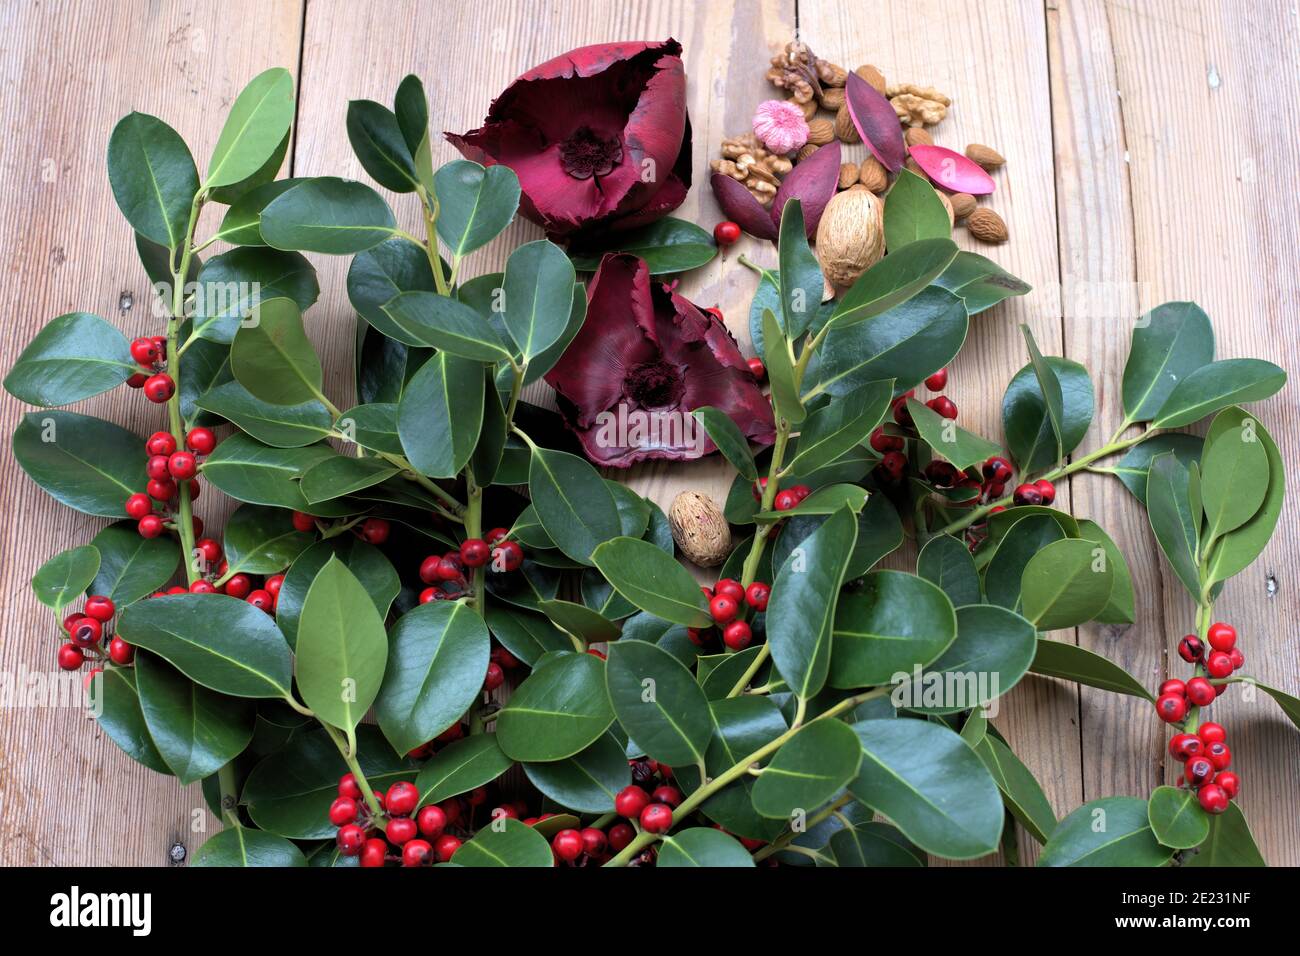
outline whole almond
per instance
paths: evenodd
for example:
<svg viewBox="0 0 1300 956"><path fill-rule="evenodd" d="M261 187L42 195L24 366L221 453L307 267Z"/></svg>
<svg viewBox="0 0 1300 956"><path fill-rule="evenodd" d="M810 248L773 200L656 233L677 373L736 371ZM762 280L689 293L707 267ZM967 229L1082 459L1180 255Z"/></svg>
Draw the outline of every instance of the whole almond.
<svg viewBox="0 0 1300 956"><path fill-rule="evenodd" d="M1004 166L1005 160L998 152L987 146L973 143L967 146L965 152L966 156L986 170L992 170Z"/></svg>
<svg viewBox="0 0 1300 956"><path fill-rule="evenodd" d="M883 95L886 93L887 85L883 75L874 65L866 64L856 68L854 72L875 89L875 90Z"/></svg>
<svg viewBox="0 0 1300 956"><path fill-rule="evenodd" d="M984 242L991 243L1002 243L1008 239L1008 233L1006 225L1002 218L994 211L986 207L978 207L966 216L966 226L971 235Z"/></svg>
<svg viewBox="0 0 1300 956"><path fill-rule="evenodd" d="M921 145L933 145L933 138L924 128L919 127L908 127L905 131L904 136L905 142L908 146Z"/></svg>
<svg viewBox="0 0 1300 956"><path fill-rule="evenodd" d="M835 195L825 207L816 234L816 253L827 282L839 288L849 287L871 266L881 259L884 251L883 202L867 189L851 188Z"/></svg>
<svg viewBox="0 0 1300 956"><path fill-rule="evenodd" d="M829 144L835 137L835 125L831 120L823 118L814 118L808 122L809 133L807 142L819 146Z"/></svg>
<svg viewBox="0 0 1300 956"><path fill-rule="evenodd" d="M889 182L887 170L874 156L868 156L861 164L859 175L859 182L872 192L881 195L888 187Z"/></svg>
<svg viewBox="0 0 1300 956"><path fill-rule="evenodd" d="M816 114L818 107L816 101L811 99L801 103L794 99L790 99L785 102L791 103L797 107L802 111L805 120L812 120Z"/></svg>
<svg viewBox="0 0 1300 956"><path fill-rule="evenodd" d="M843 163L840 168L838 186L839 189L846 189L856 184L859 178L859 169L858 164L852 163Z"/></svg>
<svg viewBox="0 0 1300 956"><path fill-rule="evenodd" d="M838 109L834 123L835 137L845 144L855 144L860 142L861 138L855 125L846 103Z"/></svg>
<svg viewBox="0 0 1300 956"><path fill-rule="evenodd" d="M816 152L819 147L815 144L807 143L796 152L796 160L800 162L804 161Z"/></svg>
<svg viewBox="0 0 1300 956"><path fill-rule="evenodd" d="M679 494L672 503L668 516L673 538L683 555L700 567L712 567L721 564L729 554L731 546L731 535L728 523L722 511L709 495L698 492L687 491Z"/></svg>
<svg viewBox="0 0 1300 956"><path fill-rule="evenodd" d="M845 101L845 90L840 87L823 87L822 91L821 102L822 107L828 110L837 111L842 107Z"/></svg>
<svg viewBox="0 0 1300 956"><path fill-rule="evenodd" d="M967 193L960 192L949 195L949 198L953 213L956 219L960 220L966 218L976 207L976 202L975 197Z"/></svg>

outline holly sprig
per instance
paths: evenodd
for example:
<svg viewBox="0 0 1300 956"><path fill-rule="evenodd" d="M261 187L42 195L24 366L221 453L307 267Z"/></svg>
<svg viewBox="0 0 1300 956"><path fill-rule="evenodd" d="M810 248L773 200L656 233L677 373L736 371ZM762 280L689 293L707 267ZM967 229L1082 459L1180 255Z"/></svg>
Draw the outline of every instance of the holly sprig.
<svg viewBox="0 0 1300 956"><path fill-rule="evenodd" d="M401 229L387 199L366 184L332 177L278 179L294 113L289 73L268 70L237 99L202 179L182 139L156 117L127 116L109 141L109 181L164 305L163 333L128 339L100 317L71 312L44 328L4 380L10 393L44 410L81 401L125 382L166 407L167 426L147 443L111 422L49 409L30 414L14 436L15 457L37 484L71 508L119 521L43 566L32 586L55 616L61 666L73 671L94 658L100 727L135 760L203 789L225 827L195 855L196 864L529 865L923 864L927 854L963 859L1014 848L1015 824L1043 846L1044 863L1215 861L1210 828L1246 856L1254 844L1236 805L1185 787L1092 802L1061 821L985 710L1029 672L1155 700L1141 683L1102 657L1043 635L1090 621L1131 622L1135 599L1125 559L1098 524L1051 508L1057 482L1083 470L1114 475L1147 506L1157 541L1198 608L1194 680L1259 687L1300 720L1296 698L1221 670L1229 642L1212 606L1224 582L1259 556L1275 527L1284 487L1281 458L1262 424L1239 406L1276 393L1286 374L1259 359L1216 360L1209 320L1189 302L1163 305L1138 322L1123 382L1124 422L1106 445L1076 456L1095 409L1084 367L1041 352L1026 329L1027 362L1003 396L1004 446L956 426L957 405L941 393L975 315L1028 286L951 242L940 200L914 185L885 214L903 241L838 298L828 300L797 199L782 210L776 269L758 268L750 325L773 404L774 442L756 449L718 409L694 413L737 472L726 516L749 533L705 590L677 560L664 512L576 456L555 417L521 400L524 387L551 369L585 320L585 294L572 258L546 239L519 244L502 272L464 278L469 257L507 229L521 198L511 170L462 160L433 168L427 102L418 78L403 79L392 104L352 102L346 128L359 162L378 186L418 201L423 237ZM333 402L303 320L320 291L307 253L351 256L346 289L357 316L356 405ZM195 524L191 479L241 501L218 540ZM921 545L915 573L876 568L909 534ZM1182 735L1212 746L1196 700L1175 718ZM228 206L216 232L197 238L204 208ZM524 791L495 783L518 764L530 782ZM1214 415L1204 442L1180 429ZM1089 825L1098 809L1110 815L1106 833ZM235 248L201 260L220 241Z"/></svg>

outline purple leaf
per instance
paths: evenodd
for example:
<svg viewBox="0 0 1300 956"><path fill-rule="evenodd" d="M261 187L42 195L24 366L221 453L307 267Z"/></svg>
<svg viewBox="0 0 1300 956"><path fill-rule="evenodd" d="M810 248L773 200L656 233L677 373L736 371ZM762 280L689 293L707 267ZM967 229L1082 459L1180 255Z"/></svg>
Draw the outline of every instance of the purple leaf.
<svg viewBox="0 0 1300 956"><path fill-rule="evenodd" d="M859 134L874 156L893 174L902 167L906 156L903 134L898 117L889 101L872 86L855 73L849 73L845 89L847 104L851 118Z"/></svg>
<svg viewBox="0 0 1300 956"><path fill-rule="evenodd" d="M840 143L832 141L795 166L793 170L782 182L775 196L770 213L774 229L779 229L781 214L788 199L799 199L802 205L808 239L814 238L822 213L837 189L841 157Z"/></svg>
<svg viewBox="0 0 1300 956"><path fill-rule="evenodd" d="M736 223L746 232L760 239L776 240L778 232L769 213L743 184L721 173L713 173L710 181L715 197L725 216Z"/></svg>
<svg viewBox="0 0 1300 956"><path fill-rule="evenodd" d="M973 195L982 195L994 192L995 183L985 170L967 157L948 148L931 145L918 145L910 148L910 154L917 164L934 183L952 192L963 192Z"/></svg>

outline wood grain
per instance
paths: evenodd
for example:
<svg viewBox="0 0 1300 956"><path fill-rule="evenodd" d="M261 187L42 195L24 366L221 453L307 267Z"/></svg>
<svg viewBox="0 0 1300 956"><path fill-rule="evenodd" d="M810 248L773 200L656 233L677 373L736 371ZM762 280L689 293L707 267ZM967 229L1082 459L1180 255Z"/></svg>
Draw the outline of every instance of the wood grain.
<svg viewBox="0 0 1300 956"><path fill-rule="evenodd" d="M754 106L774 93L763 79L767 58L799 28L813 50L848 67L874 62L889 79L937 86L955 101L935 140L959 150L972 140L994 146L1009 160L988 203L1007 220L1011 242L991 249L956 231L960 245L990 255L1036 289L975 319L948 389L967 428L998 438L1001 389L1025 360L1018 324L1028 322L1043 350L1087 363L1097 388L1098 415L1084 448L1105 440L1118 422L1118 385L1134 315L1166 299L1195 299L1215 318L1220 357L1260 355L1295 370L1300 240L1292 183L1299 160L1300 28L1294 15L1269 3L1108 3L1101 0L883 0L849 5L829 0L638 1L548 4L511 0L385 3L383 16L362 16L345 0L111 3L6 4L0 12L4 116L17 118L0 151L8 188L0 204L8 276L0 350L6 367L46 320L75 308L96 311L133 335L151 329L149 288L103 174L104 145L117 118L134 108L166 118L205 162L229 104L247 79L273 64L301 70L296 140L285 174L366 177L349 149L344 124L349 99L389 101L401 76L413 71L425 79L435 128L460 131L478 126L491 98L526 68L575 46L616 39L677 37L685 48L696 182L679 214L709 227L721 216L707 187L708 163L723 136L747 129ZM0 864L166 864L173 842L194 850L214 825L197 792L134 764L72 709L16 708L0 713ZM1041 781L1058 815L1103 794L1144 793L1161 778L1165 734L1143 705L1063 683L1031 677L1006 698L995 721ZM1103 524L1129 557L1138 596L1138 622L1126 630L1085 627L1074 638L1154 685L1166 672L1172 643L1191 626L1191 604L1158 556L1142 511L1112 479L1087 475L1060 489L1060 506ZM56 545L86 542L104 522L76 514L38 493L7 454L0 463L0 502L12 519L0 526L1 673L53 670L53 624L31 595L27 579ZM1300 820L1294 812L1294 782L1300 774L1300 738L1264 694L1251 703L1233 693L1215 705L1213 717L1227 725L1245 784L1241 800L1266 858L1275 865L1300 863ZM1300 649L1287 625L1298 617L1295 476L1287 505L1270 550L1224 592L1219 616L1237 623L1253 675L1294 693L1300 690ZM343 288L348 260L314 255L323 294L307 318L336 404L351 400L354 316ZM682 284L699 305L721 307L744 350L754 277L736 259L775 263L773 247L747 238ZM647 464L616 475L665 507L685 488L724 497L732 471L717 459L684 465ZM77 408L147 433L161 420L138 394L119 390ZM71 792L86 806L116 808L121 826L52 828L48 809ZM1300 441L1300 411L1287 393L1258 407L1263 423L1286 449ZM466 276L499 270L512 246L541 234L522 220L465 264ZM209 491L198 510L218 526L231 504ZM409 197L389 197L405 228L417 231L418 213ZM11 432L25 407L0 395L0 421ZM889 562L910 570L916 553L909 545ZM1033 862L1035 845L1021 833L1021 861ZM547 387L537 383L526 397L549 404ZM434 162L456 158L440 141Z"/></svg>
<svg viewBox="0 0 1300 956"><path fill-rule="evenodd" d="M6 188L0 216L6 274L0 293L0 351L5 369L49 318L77 309L96 312L131 335L158 333L148 280L135 254L131 230L114 204L103 162L109 134L120 117L134 109L162 117L187 140L201 168L210 154L228 106L251 76L277 64L297 70L301 16L299 3L232 0L219 4L93 3L6 4L0 11L0 112L12 125L0 146ZM215 827L196 786L186 788L131 761L79 709L17 707L0 715L0 863L7 865L166 865L173 843L193 851ZM8 439L26 408L6 393L0 396L0 416L7 449L0 464L0 508L9 517L0 528L0 588L6 610L0 625L0 669L6 676L53 672L57 637L49 612L36 603L27 581L55 550L87 542L105 523L60 506L31 485L8 451ZM165 424L164 414L135 391L119 389L76 407L146 434ZM221 506L211 494L199 501L198 513L219 526ZM92 825L111 807L114 825Z"/></svg>

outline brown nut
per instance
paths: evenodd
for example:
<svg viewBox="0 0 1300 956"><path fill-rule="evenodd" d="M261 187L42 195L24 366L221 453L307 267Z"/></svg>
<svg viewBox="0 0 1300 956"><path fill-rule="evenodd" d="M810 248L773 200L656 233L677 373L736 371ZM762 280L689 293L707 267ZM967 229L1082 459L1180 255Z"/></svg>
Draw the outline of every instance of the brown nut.
<svg viewBox="0 0 1300 956"><path fill-rule="evenodd" d="M877 91L883 95L886 93L887 87L883 74L874 66L869 64L865 64L856 68L854 72L863 79Z"/></svg>
<svg viewBox="0 0 1300 956"><path fill-rule="evenodd" d="M888 172L883 165L873 156L868 156L861 164L859 174L859 182L872 192L878 194L884 193L889 184Z"/></svg>
<svg viewBox="0 0 1300 956"><path fill-rule="evenodd" d="M1006 225L1002 218L994 211L986 207L978 207L966 216L966 226L971 235L984 242L991 243L1002 243L1008 239L1008 233Z"/></svg>
<svg viewBox="0 0 1300 956"><path fill-rule="evenodd" d="M838 185L838 189L846 189L854 185L858 182L859 174L859 169L858 164L852 163L844 163L840 166Z"/></svg>
<svg viewBox="0 0 1300 956"><path fill-rule="evenodd" d="M822 107L830 111L837 111L845 104L845 92L843 88L837 88L825 87L822 92L821 103Z"/></svg>
<svg viewBox="0 0 1300 956"><path fill-rule="evenodd" d="M865 271L882 257L884 250L883 204L877 196L865 189L851 188L835 195L825 207L816 234L816 254L828 283L840 288L851 286Z"/></svg>
<svg viewBox="0 0 1300 956"><path fill-rule="evenodd" d="M673 539L684 556L700 567L713 567L722 563L731 551L731 535L728 523L722 511L709 495L692 491L679 493L671 505L668 516Z"/></svg>
<svg viewBox="0 0 1300 956"><path fill-rule="evenodd" d="M804 161L816 152L819 147L809 142L799 149L796 154L796 160L800 162Z"/></svg>
<svg viewBox="0 0 1300 956"><path fill-rule="evenodd" d="M834 122L834 131L836 138L845 144L855 144L860 142L861 138L846 103L838 109Z"/></svg>
<svg viewBox="0 0 1300 956"><path fill-rule="evenodd" d="M905 143L909 146L919 145L933 145L933 138L923 127L908 127L904 134Z"/></svg>
<svg viewBox="0 0 1300 956"><path fill-rule="evenodd" d="M987 171L998 168L1005 164L1005 159L998 153L990 147L980 144L971 144L966 147L965 155Z"/></svg>
<svg viewBox="0 0 1300 956"><path fill-rule="evenodd" d="M954 193L949 196L950 203L955 219L960 220L969 216L971 212L977 208L977 204L974 196L963 192Z"/></svg>
<svg viewBox="0 0 1300 956"><path fill-rule="evenodd" d="M831 120L823 118L814 118L809 123L809 133L807 142L818 146L825 145L833 141L835 137L835 125Z"/></svg>

